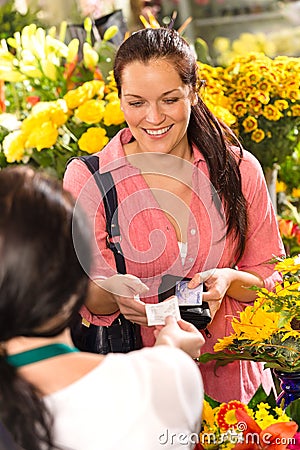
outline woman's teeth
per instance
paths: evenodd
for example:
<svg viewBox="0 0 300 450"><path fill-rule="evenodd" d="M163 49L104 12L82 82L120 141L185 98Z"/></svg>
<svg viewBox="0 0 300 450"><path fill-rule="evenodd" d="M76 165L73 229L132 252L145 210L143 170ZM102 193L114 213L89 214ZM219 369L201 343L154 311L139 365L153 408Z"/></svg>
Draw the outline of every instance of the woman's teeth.
<svg viewBox="0 0 300 450"><path fill-rule="evenodd" d="M155 136L164 134L165 133L172 127L170 126L157 130L150 130L146 129L147 134Z"/></svg>

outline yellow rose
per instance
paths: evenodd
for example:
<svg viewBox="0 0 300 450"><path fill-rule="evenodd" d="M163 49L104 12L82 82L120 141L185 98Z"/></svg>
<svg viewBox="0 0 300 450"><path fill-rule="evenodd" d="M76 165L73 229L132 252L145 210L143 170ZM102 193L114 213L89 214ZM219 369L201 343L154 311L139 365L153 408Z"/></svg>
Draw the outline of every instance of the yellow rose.
<svg viewBox="0 0 300 450"><path fill-rule="evenodd" d="M81 93L78 89L68 91L65 95L64 98L69 109L73 109L72 110L76 108L82 103L83 103L84 99Z"/></svg>
<svg viewBox="0 0 300 450"><path fill-rule="evenodd" d="M103 120L105 125L107 126L114 125L118 125L122 124L125 120L124 115L121 109L120 110L120 105L119 101L113 101L109 103L108 103L105 108Z"/></svg>
<svg viewBox="0 0 300 450"><path fill-rule="evenodd" d="M20 162L24 156L25 152L25 141L26 137L22 132L18 130L11 133L6 136L3 141L3 149L6 159L8 163Z"/></svg>
<svg viewBox="0 0 300 450"><path fill-rule="evenodd" d="M82 134L81 138L78 141L78 145L80 149L89 153L94 153L100 151L107 144L109 140L107 136L106 137L106 132L103 128L95 127L90 127L86 132Z"/></svg>
<svg viewBox="0 0 300 450"><path fill-rule="evenodd" d="M83 122L90 124L92 124L99 123L102 119L105 112L105 102L102 100L89 100L80 106L78 108L75 112L75 117L76 117Z"/></svg>
<svg viewBox="0 0 300 450"><path fill-rule="evenodd" d="M58 127L62 125L67 121L68 117L68 110L66 102L62 99L59 99L55 101L43 102L39 102L33 106L32 111L30 117L38 116L39 115L43 115L41 120L52 120Z"/></svg>
<svg viewBox="0 0 300 450"><path fill-rule="evenodd" d="M35 114L33 114L29 116L25 119L23 121L21 127L22 132L28 135L32 133L35 129L40 129L44 123L50 120L50 116L47 110L43 111L41 111Z"/></svg>
<svg viewBox="0 0 300 450"><path fill-rule="evenodd" d="M41 127L34 128L28 137L26 141L26 148L35 148L39 151L45 148L50 148L55 144L58 137L58 131L56 126L50 121L42 123Z"/></svg>

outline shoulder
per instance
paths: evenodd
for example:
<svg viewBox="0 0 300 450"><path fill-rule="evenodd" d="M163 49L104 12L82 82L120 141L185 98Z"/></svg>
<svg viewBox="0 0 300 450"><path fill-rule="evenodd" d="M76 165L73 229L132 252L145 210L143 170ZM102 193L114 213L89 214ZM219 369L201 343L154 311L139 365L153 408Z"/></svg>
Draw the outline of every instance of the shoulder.
<svg viewBox="0 0 300 450"><path fill-rule="evenodd" d="M135 365L136 369L138 370L147 368L147 376L151 378L154 384L158 381L162 386L165 382L168 386L171 378L173 380L175 389L182 389L182 386L192 386L195 391L201 392L202 388L202 378L198 367L194 360L184 352L182 350L168 346L160 345L149 348L145 348L141 350L127 354L128 361L131 364Z"/></svg>
<svg viewBox="0 0 300 450"><path fill-rule="evenodd" d="M236 158L239 165L240 175L241 173L242 187L243 191L246 197L253 195L261 189L266 187L265 176L261 165L258 159L250 152L244 149L242 157L240 157L240 150L236 147L232 147L232 151Z"/></svg>
<svg viewBox="0 0 300 450"><path fill-rule="evenodd" d="M242 154L242 158L240 155L240 150L239 148L234 146L235 147L231 147L231 151L235 156L238 162L240 161L240 168L241 172L244 171L252 170L255 172L262 172L262 168L260 163L256 157L249 151L245 149L243 149Z"/></svg>
<svg viewBox="0 0 300 450"><path fill-rule="evenodd" d="M132 140L132 135L129 129L126 128L119 131L109 142L102 151L92 154L99 159L99 164L100 172L112 171L126 164L126 159L123 146ZM80 189L91 177L91 173L85 164L79 159L75 157L68 162L65 173L64 172L63 182L64 188L76 194Z"/></svg>

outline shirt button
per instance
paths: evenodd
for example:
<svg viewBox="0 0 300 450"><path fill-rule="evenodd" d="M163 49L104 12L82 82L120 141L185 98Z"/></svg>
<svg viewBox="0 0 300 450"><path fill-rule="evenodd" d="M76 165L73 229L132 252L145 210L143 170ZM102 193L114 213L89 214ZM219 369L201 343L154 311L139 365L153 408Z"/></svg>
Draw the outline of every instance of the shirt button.
<svg viewBox="0 0 300 450"><path fill-rule="evenodd" d="M190 230L191 235L193 235L193 237L196 233L196 228L195 230L194 228Z"/></svg>
<svg viewBox="0 0 300 450"><path fill-rule="evenodd" d="M194 262L194 258L189 258L189 262Z"/></svg>

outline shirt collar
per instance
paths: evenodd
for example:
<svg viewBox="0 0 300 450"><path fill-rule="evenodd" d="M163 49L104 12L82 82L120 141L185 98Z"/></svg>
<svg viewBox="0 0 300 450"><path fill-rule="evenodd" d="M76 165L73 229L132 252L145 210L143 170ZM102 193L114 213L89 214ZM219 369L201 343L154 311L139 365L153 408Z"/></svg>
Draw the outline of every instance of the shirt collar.
<svg viewBox="0 0 300 450"><path fill-rule="evenodd" d="M132 167L128 161L124 152L123 146L131 141L133 136L129 128L124 128L118 132L110 142L106 145L105 149L100 152L101 156L100 173L103 173L109 171L113 171L125 166ZM194 159L194 164L198 165L199 162L206 162L202 154L198 148L193 143L192 148Z"/></svg>
<svg viewBox="0 0 300 450"><path fill-rule="evenodd" d="M124 166L130 166L127 160L126 156L124 152L123 145L129 143L132 138L132 134L129 128L126 128L119 131L114 137L99 154L101 160L100 169L100 173L116 170Z"/></svg>

